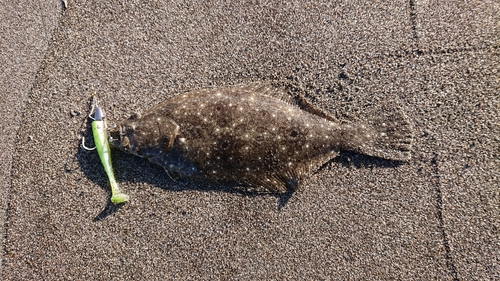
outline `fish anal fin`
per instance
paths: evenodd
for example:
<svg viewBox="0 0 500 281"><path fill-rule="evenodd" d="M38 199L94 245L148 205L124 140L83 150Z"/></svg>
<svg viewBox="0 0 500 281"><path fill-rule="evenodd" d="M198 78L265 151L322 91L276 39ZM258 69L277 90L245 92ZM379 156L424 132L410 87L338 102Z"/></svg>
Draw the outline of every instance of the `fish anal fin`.
<svg viewBox="0 0 500 281"><path fill-rule="evenodd" d="M339 153L341 152L332 150L330 153L323 154L311 159L304 163L298 164L295 168L295 173L301 178L307 177L315 172L328 162L339 155Z"/></svg>
<svg viewBox="0 0 500 281"><path fill-rule="evenodd" d="M283 193L300 191L303 180L319 169L323 165L339 155L339 151L331 151L331 153L327 153L308 160L307 162L297 164L292 166L292 167L281 170L272 175L267 175L255 176L245 179L246 184L257 189L260 187L269 192L279 193Z"/></svg>
<svg viewBox="0 0 500 281"><path fill-rule="evenodd" d="M267 192L276 193L282 193L293 192L299 189L302 179L295 170L287 170L277 174L271 175L255 176L245 179L244 183L253 189L258 190L262 190Z"/></svg>
<svg viewBox="0 0 500 281"><path fill-rule="evenodd" d="M264 176L260 178L254 177L245 179L243 183L245 185L245 189L254 191L276 193L285 193L287 189L286 188L286 183L280 179L272 176Z"/></svg>

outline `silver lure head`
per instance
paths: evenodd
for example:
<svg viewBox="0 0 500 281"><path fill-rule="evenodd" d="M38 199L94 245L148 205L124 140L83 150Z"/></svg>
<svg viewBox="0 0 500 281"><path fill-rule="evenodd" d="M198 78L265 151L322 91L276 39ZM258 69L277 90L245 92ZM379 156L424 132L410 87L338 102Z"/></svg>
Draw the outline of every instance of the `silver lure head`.
<svg viewBox="0 0 500 281"><path fill-rule="evenodd" d="M93 117L95 121L102 121L105 116L104 112L105 111L100 108L101 107L96 106L95 108L94 117Z"/></svg>

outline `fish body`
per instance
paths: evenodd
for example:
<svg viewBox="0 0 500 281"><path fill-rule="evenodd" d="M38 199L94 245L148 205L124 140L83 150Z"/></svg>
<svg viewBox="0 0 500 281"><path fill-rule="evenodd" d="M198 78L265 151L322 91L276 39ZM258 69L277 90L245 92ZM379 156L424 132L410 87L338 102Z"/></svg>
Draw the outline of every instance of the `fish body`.
<svg viewBox="0 0 500 281"><path fill-rule="evenodd" d="M337 155L340 150L351 150L375 156L398 160L409 160L412 138L411 127L403 114L393 108L380 108L370 113L359 123L341 124L301 98L302 107L281 89L264 84L192 91L171 98L148 111L141 117L134 115L120 124L113 145L125 151L148 159L164 168L173 179L185 177L194 179L233 182L239 185L263 189L272 192L284 192L298 188L301 181L319 166Z"/></svg>

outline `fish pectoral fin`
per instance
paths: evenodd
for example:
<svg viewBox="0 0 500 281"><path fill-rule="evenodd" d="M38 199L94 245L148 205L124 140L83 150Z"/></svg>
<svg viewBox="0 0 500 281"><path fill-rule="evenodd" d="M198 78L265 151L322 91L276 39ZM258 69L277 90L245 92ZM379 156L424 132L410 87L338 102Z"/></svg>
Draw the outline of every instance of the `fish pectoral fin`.
<svg viewBox="0 0 500 281"><path fill-rule="evenodd" d="M187 158L181 155L176 146L175 146L167 153L163 153L157 156L149 158L149 161L162 167L173 180L176 181L182 178L195 177L202 175L195 164Z"/></svg>
<svg viewBox="0 0 500 281"><path fill-rule="evenodd" d="M169 151L172 147L176 138L179 134L180 127L176 122L171 119L167 118L158 118L158 127L160 134L161 138L160 145L163 151Z"/></svg>
<svg viewBox="0 0 500 281"><path fill-rule="evenodd" d="M164 169L167 174L173 181L177 181L182 178L181 174L180 174L176 171L170 170L169 172L169 169L164 168Z"/></svg>

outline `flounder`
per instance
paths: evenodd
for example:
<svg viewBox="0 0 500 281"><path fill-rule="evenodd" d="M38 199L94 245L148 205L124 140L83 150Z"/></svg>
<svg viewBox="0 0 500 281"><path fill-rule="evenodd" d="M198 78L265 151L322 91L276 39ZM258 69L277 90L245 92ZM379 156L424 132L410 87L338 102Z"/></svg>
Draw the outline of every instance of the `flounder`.
<svg viewBox="0 0 500 281"><path fill-rule="evenodd" d="M221 181L228 182L254 189L263 189L270 192L281 193L297 189L302 181L320 166L337 155L340 150L349 150L373 156L400 161L410 160L412 140L412 127L400 109L389 106L381 106L363 115L361 121L356 123L340 123L299 96L294 99L282 89L266 84L253 85L197 90L179 95L169 99L148 111L140 117L135 114L118 126L119 130L110 134L116 139L111 142L115 147L144 158L163 167L172 179L189 178L199 180Z"/></svg>

